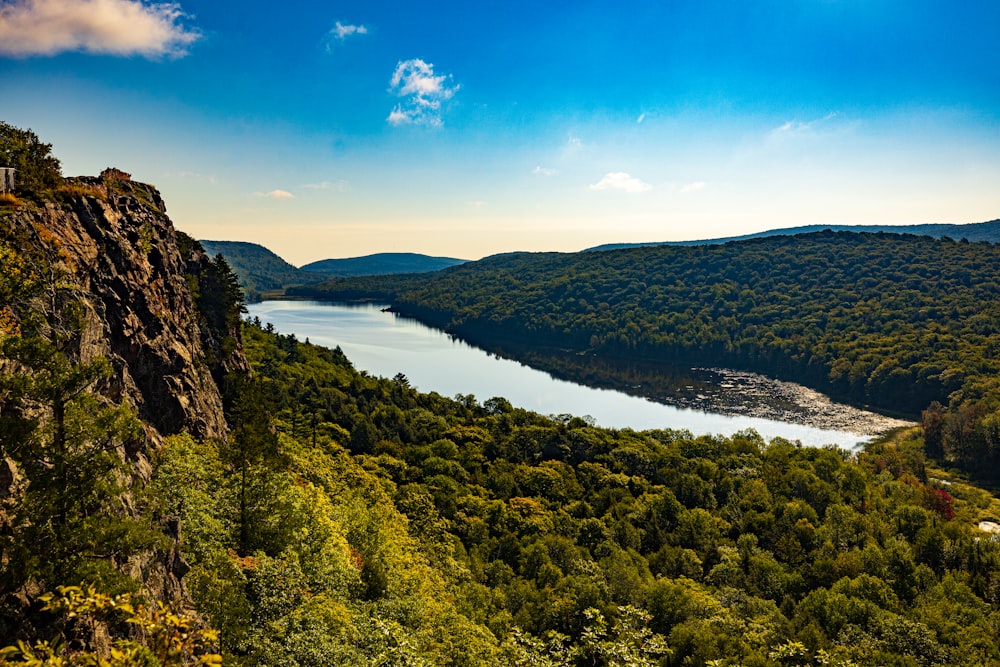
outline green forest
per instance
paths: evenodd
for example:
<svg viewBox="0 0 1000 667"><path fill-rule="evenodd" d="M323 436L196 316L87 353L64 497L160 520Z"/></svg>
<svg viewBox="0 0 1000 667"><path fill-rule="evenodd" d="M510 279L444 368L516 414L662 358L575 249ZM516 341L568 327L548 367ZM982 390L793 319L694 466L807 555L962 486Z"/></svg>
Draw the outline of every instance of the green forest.
<svg viewBox="0 0 1000 667"><path fill-rule="evenodd" d="M918 433L900 434L857 455L833 448L803 448L779 439L766 443L752 431L719 438L674 431L606 430L572 417L553 419L512 407L504 398L446 397L414 391L403 376L381 380L356 371L340 351L314 346L249 323L241 334L253 374L226 377L227 416L233 431L226 441L174 436L156 453L153 480L129 492L148 514L176 516L191 599L225 665L987 665L999 659L1000 544L975 528L979 520L1000 518L1000 504L988 493L961 483L946 485L928 476ZM115 595L135 589L135 584L86 554L111 546L125 555L156 546L158 538L148 523L115 510L124 490L110 483L116 457L95 455L95 444L129 437L127 413L85 419L86 391L73 395L71 415L88 429L70 450L102 464L74 478L78 493L66 495L43 485L24 509L33 520L11 526L4 546L6 591L87 581ZM224 279L215 279L216 298L201 302L231 317L240 309ZM91 370L70 364L61 376L36 365L36 372L74 392L71 378ZM39 525L57 531L60 548L39 559ZM70 502L73 521L63 522L58 502ZM9 251L6 266L16 268L19 255Z"/></svg>
<svg viewBox="0 0 1000 667"><path fill-rule="evenodd" d="M990 494L963 484L944 486L927 476L919 436L910 432L855 455L833 448L801 448L780 439L765 444L754 432L719 438L674 431L606 431L577 418L550 419L511 406L506 400L419 394L401 377L380 380L355 371L342 354L251 326L243 332L255 379L239 393L269 407L274 431L264 429L265 414L234 405L233 443L199 443L180 436L161 453L155 485L159 498L183 519L195 598L221 636L227 655L243 664L663 665L888 665L987 664L1000 659L996 626L1000 543L985 539L975 524L998 510Z"/></svg>
<svg viewBox="0 0 1000 667"><path fill-rule="evenodd" d="M322 281L333 276L304 271L293 266L262 246L253 243L241 242L199 240L206 253L214 257L219 254L224 255L227 263L239 277L239 282L246 299L252 302L261 300L262 293L280 291L284 286L296 284L308 284Z"/></svg>
<svg viewBox="0 0 1000 667"><path fill-rule="evenodd" d="M1000 265L1000 245L901 235L820 232L792 237L774 237L712 246L643 248L574 254L543 253L502 255L425 276L390 276L334 280L320 285L288 290L292 295L324 299L374 299L392 304L393 309L485 345L503 342L575 349L610 358L735 367L800 382L839 398L892 413L916 417L927 411L928 453L991 478L1000 467L1000 289L995 268Z"/></svg>
<svg viewBox="0 0 1000 667"><path fill-rule="evenodd" d="M891 434L859 451L802 447L778 437L767 443L753 431L715 437L674 430L604 429L572 415L546 417L513 406L503 397L445 396L417 392L403 375L378 379L356 369L339 349L325 349L240 317L244 309L237 276L221 257L188 262L178 279L195 309L204 363L219 389L227 427L220 437L202 437L180 430L156 438L115 381L113 361L91 353L95 309L87 288L69 269L65 245L42 225L2 226L0 239L0 665L150 667L170 665L634 667L933 666L1000 664L1000 542L979 523L1000 521L1000 502L988 492L938 469L925 456L925 442L937 414L940 440L950 447L954 413L944 406L928 412L924 427ZM991 400L990 357L982 355L978 381L967 365L991 335L966 294L994 291L954 262L941 267L940 308L966 308L954 331L983 331L948 357L965 376L955 388L938 378L954 405ZM52 179L48 191L21 192L0 204L0 219L42 202L51 215L84 199L100 208L124 186L113 173L102 185ZM616 312L618 304L668 293L652 285L574 298L584 314ZM585 344L640 349L643 310L619 338ZM133 225L143 256L162 260L151 229ZM198 241L170 230L175 255L197 256ZM29 146L47 158L49 147L26 132L0 150ZM941 243L957 257L984 252L973 244ZM171 313L158 312L150 325L164 331ZM791 323L822 341L824 328ZM153 205L135 196L123 199L132 210ZM942 324L933 333L952 343L956 334ZM845 349L861 352L853 337L841 336ZM553 318L532 330L557 332ZM901 327L886 342L910 335ZM815 288L836 290L833 279ZM526 263L517 280L531 277Z"/></svg>

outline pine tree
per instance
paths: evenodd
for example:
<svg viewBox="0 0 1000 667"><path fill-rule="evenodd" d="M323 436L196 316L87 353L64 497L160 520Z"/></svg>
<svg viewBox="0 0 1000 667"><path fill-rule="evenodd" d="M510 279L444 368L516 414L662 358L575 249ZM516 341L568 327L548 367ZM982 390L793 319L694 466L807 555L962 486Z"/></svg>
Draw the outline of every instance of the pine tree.
<svg viewBox="0 0 1000 667"><path fill-rule="evenodd" d="M110 374L110 365L104 358L81 359L81 338L85 325L85 306L70 277L61 267L57 243L36 234L33 246L0 244L0 274L19 273L25 280L18 286L4 280L0 292L10 300L4 306L12 321L0 339L0 454L26 482L18 489L9 489L7 528L0 539L0 594L10 594L31 583L48 588L87 581L112 589L126 586L126 578L117 571L127 557L155 543L155 533L135 518L124 452L143 440L142 428L131 406L113 404L97 391Z"/></svg>

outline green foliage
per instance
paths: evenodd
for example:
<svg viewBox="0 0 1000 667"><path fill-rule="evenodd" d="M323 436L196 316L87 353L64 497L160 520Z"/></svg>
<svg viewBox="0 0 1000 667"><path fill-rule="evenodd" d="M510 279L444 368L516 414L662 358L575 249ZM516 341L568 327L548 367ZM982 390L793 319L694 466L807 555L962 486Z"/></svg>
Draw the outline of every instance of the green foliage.
<svg viewBox="0 0 1000 667"><path fill-rule="evenodd" d="M0 167L12 167L16 169L15 189L18 195L39 199L46 197L63 183L60 161L51 154L52 145L43 143L32 130L23 130L0 120Z"/></svg>
<svg viewBox="0 0 1000 667"><path fill-rule="evenodd" d="M59 587L58 594L47 593L39 597L42 611L59 615L63 633L54 640L36 642L33 646L23 641L0 649L0 666L25 665L29 667L134 667L140 665L151 667L175 667L222 665L222 657L212 651L218 635L212 629L198 628L192 618L159 603L150 607L133 604L129 595L110 596L99 592L92 587ZM99 623L110 629L113 643L110 647L79 648L74 636L79 629L86 628L91 636Z"/></svg>
<svg viewBox="0 0 1000 667"><path fill-rule="evenodd" d="M198 309L204 317L209 330L222 337L239 328L241 314L246 312L243 302L243 294L236 275L220 253L206 266L199 278L199 287L197 302Z"/></svg>
<svg viewBox="0 0 1000 667"><path fill-rule="evenodd" d="M326 275L298 269L264 247L254 243L223 241L207 241L203 240L199 242L210 256L223 255L238 277L238 281L250 300L258 300L261 292L280 290L287 285L311 284L327 279Z"/></svg>
<svg viewBox="0 0 1000 667"><path fill-rule="evenodd" d="M752 432L714 438L673 431L609 431L572 418L545 418L502 401L419 394L402 378L378 379L356 372L342 354L249 326L244 335L254 377L232 375L227 401L232 434L227 441L198 442L186 435L172 437L157 454L152 486L156 512L179 517L181 547L192 569L184 578L202 616L218 631L219 650L229 663L240 665L503 665L898 665L987 664L1000 658L995 627L1000 590L1000 543L983 539L973 524L985 500L956 486L949 491L951 516L942 510L940 489L926 478L918 442L903 433L856 456L836 449L804 449L779 439L767 444ZM365 432L366 447L352 454L359 428Z"/></svg>
<svg viewBox="0 0 1000 667"><path fill-rule="evenodd" d="M904 434L856 456L842 450L801 448L780 439L767 443L751 432L724 439L671 431L609 431L572 418L545 418L502 401L419 394L402 378L378 379L356 372L342 354L249 326L245 331L246 351L256 373L252 390L236 393L229 417L240 428L276 437L255 457L260 491L253 520L243 524L234 444L173 439L161 453L155 485L165 504L189 528L181 539L193 569L186 578L200 609L219 630L223 651L235 664L674 665L766 665L987 664L1000 658L995 632L1000 543L983 539L973 523L982 499L952 486L952 519L935 504L941 496L923 471L918 441ZM247 407L268 419L248 422Z"/></svg>
<svg viewBox="0 0 1000 667"><path fill-rule="evenodd" d="M317 286L292 289L288 293L316 298L377 298L391 302L394 309L489 347L518 342L530 348L573 348L601 358L739 367L797 381L845 399L912 416L931 405L925 417L930 455L945 457L980 475L1000 469L1000 287L992 268L1000 264L1000 245L901 235L821 232L791 237L775 237L710 246L638 248L595 253L502 255L423 277L390 276L336 280ZM578 372L594 373L593 363Z"/></svg>
<svg viewBox="0 0 1000 667"><path fill-rule="evenodd" d="M225 439L200 442L185 434L170 438L155 452L149 489L130 481L122 455L137 448L139 425L130 409L101 397L109 365L81 351L88 309L40 232L33 242L5 237L0 245L0 443L9 484L0 507L0 623L25 641L2 651L2 661L36 664L217 664L216 651L233 665L841 665L845 666L1000 663L1000 543L976 526L999 506L984 492L929 476L919 433L899 433L860 452L804 448L747 431L723 438L670 430L607 430L570 415L544 418L501 399L420 394L401 375L385 380L357 372L343 355L239 321L242 299L237 278L221 256L207 261L190 238L179 236L194 296L213 350L230 432ZM819 234L810 255L789 241L751 243L745 257L711 248L680 256L645 250L594 258L578 282L565 279L565 257L495 259L492 288L454 291L426 313L472 331L516 325L543 341L579 344L606 354L694 357L709 353L823 380L859 397L884 397L905 367L917 380L903 400L952 392L953 404L925 415L926 432L949 457L989 457L994 438L991 300L996 283L978 281L977 265L992 266L991 248ZM42 621L15 603L27 592L90 580L109 592L135 585L121 573L157 545L152 518L135 519L146 506L152 515L177 519L179 545L190 568L184 580L200 616L219 633L202 633L182 614L79 588L46 601L65 616ZM904 269L919 273L929 247L938 252L941 269L925 276L932 304L911 284L908 311L894 294ZM253 372L226 368L242 344ZM807 301L806 285L820 301L797 320L788 314ZM406 288L431 300L438 277ZM103 647L82 645L104 632L119 643ZM478 272L481 268L447 270L443 283ZM946 308L957 324L939 324L939 311Z"/></svg>
<svg viewBox="0 0 1000 667"><path fill-rule="evenodd" d="M179 250L188 263L185 276L191 296L197 309L203 350L216 383L222 388L227 383L226 376L229 371L243 367L240 360L241 342L242 314L246 312L243 290L236 274L220 253L211 259L206 256L200 243L182 232L177 231L176 237Z"/></svg>

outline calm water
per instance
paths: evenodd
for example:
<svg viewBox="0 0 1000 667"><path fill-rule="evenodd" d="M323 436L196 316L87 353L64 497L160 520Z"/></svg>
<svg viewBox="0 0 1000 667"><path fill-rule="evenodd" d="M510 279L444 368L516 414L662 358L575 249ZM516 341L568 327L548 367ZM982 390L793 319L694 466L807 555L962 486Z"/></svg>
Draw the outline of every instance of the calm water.
<svg viewBox="0 0 1000 667"><path fill-rule="evenodd" d="M248 305L249 315L270 323L282 334L295 334L299 339L330 347L340 346L356 368L377 376L390 377L402 372L418 390L449 396L473 394L479 402L501 395L514 405L544 414L590 415L600 427L648 429L659 428L686 429L697 435L707 433L728 435L750 427L767 439L779 436L813 447L829 443L851 448L867 439L855 434L751 417L737 417L673 407L611 390L597 389L553 378L546 373L507 359L497 357L413 320L380 311L383 306L367 304L362 306L300 301L267 301Z"/></svg>

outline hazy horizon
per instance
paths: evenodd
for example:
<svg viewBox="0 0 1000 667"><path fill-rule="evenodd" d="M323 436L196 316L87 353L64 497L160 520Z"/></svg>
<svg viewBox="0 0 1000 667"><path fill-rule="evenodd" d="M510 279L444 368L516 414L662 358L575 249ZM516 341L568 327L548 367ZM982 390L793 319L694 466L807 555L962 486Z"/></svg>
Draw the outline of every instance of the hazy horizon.
<svg viewBox="0 0 1000 667"><path fill-rule="evenodd" d="M257 244L276 254L282 259L292 264L298 268L314 263L326 260L340 260L355 259L384 254L417 254L432 257L442 257L467 261L476 261L495 254L501 254L509 252L549 252L572 253L585 251L598 246L588 246L583 248L571 249L540 250L516 249L491 253L476 257L455 257L432 252L416 252L404 250L381 251L377 250L359 255L324 256L297 262L289 259L265 244L254 241L247 241L243 239L211 239L205 238L200 240L214 243L225 242ZM657 244L663 241L650 239L645 241L625 242L618 242L614 241L599 245L634 244ZM971 225L994 221L997 219L971 222L953 223L912 223L922 224ZM671 241L709 241L726 237L707 238L674 239ZM797 225L791 227L771 228L759 231L763 232L800 227L813 226L811 225ZM839 225L830 223L829 227L855 226L860 227L869 226L864 224L852 225ZM884 225L890 227L910 227L909 223L900 223L895 225ZM758 232L747 232L746 235L752 235Z"/></svg>
<svg viewBox="0 0 1000 667"><path fill-rule="evenodd" d="M258 242L296 265L327 258L402 251L470 259L517 250L571 252L603 244L717 238L810 224L964 224L996 219L1000 209L1000 77L993 44L1000 25L1000 5L983 0L956 4L927 0L778 0L749 3L685 0L668 4L584 2L566 8L515 2L500 6L446 2L430 7L384 2L363 4L305 2L283 9L262 2L11 0L0 5L0 118L50 141L67 174L94 174L112 165L160 188L176 226L195 237Z"/></svg>

